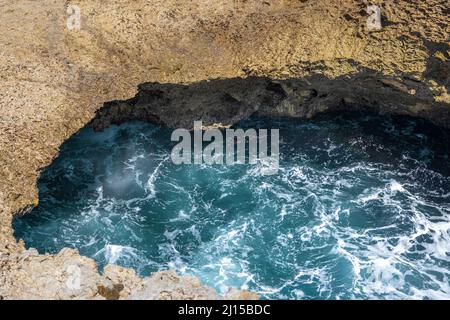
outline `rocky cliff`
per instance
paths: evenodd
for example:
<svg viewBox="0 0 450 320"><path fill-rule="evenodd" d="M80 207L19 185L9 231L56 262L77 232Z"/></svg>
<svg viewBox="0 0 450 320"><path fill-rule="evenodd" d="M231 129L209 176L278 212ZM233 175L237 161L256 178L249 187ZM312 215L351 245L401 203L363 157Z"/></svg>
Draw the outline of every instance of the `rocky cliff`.
<svg viewBox="0 0 450 320"><path fill-rule="evenodd" d="M190 1L156 0L117 1L83 0L74 1L80 10L80 28L68 28L67 6L72 2L59 0L0 1L0 298L127 298L219 297L190 278L179 277L170 272L143 279L136 277L132 271L110 266L99 276L92 260L79 256L74 250L66 250L56 255L39 255L33 250L25 251L23 243L14 240L11 224L13 214L22 214L38 204L36 184L40 171L51 163L63 142L93 119L97 129L131 119L158 121L173 126L188 125L193 117L204 113L206 122L228 124L254 113L300 117L309 117L323 111L365 108L378 112L420 116L440 125L449 126L450 99L449 94L449 9L447 0L411 1L370 1L381 8L382 30L372 31L367 30L367 0L281 0L267 1L245 0ZM85 276L80 288L75 291L68 290L68 265L77 265Z"/></svg>

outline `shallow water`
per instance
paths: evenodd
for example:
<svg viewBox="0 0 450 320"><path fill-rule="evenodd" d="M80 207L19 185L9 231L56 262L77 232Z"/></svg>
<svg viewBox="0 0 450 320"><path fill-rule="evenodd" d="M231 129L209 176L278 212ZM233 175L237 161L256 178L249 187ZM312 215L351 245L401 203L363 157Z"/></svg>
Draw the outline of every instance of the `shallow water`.
<svg viewBox="0 0 450 320"><path fill-rule="evenodd" d="M167 268L198 276L202 281L223 293L230 287L253 290L268 299L323 299L450 298L450 133L423 122L406 118L396 119L378 116L346 114L323 116L310 121L276 121L254 120L241 123L238 127L280 128L280 169L277 175L261 176L261 167L248 165L226 166L187 165L175 166L170 159L170 131L150 124L134 123L111 127L101 133L94 133L90 127L85 128L63 145L61 154L43 174L39 182L40 204L31 214L14 220L16 237L24 239L27 246L36 248L41 252L55 253L64 247L78 248L82 254L94 258L101 268L108 262L134 268L142 275Z"/></svg>

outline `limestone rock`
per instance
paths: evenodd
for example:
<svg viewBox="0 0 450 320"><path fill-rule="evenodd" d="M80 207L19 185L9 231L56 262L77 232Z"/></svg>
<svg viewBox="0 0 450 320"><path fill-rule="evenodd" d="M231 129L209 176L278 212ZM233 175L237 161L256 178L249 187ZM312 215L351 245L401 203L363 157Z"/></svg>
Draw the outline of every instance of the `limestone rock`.
<svg viewBox="0 0 450 320"><path fill-rule="evenodd" d="M14 239L11 223L14 214L24 214L38 204L37 179L42 169L51 163L63 142L95 118L99 129L115 122L121 123L129 117L162 122L172 126L187 126L204 107L206 122L234 122L253 113L307 117L329 110L355 110L364 106L374 111L420 116L448 127L449 111L449 25L447 0L371 1L381 9L383 27L375 32L367 32L367 0L266 1L207 1L147 0L125 1L77 0L81 15L80 30L67 29L66 2L57 0L0 1L0 298L102 299L107 298L218 298L217 293L202 286L192 278L179 277L170 272L157 273L148 279L138 279L131 271L109 267L103 276L97 272L94 262L69 249L54 255L39 255L33 250L24 251L24 244ZM80 281L73 275L79 272L82 276ZM252 294L243 293L244 297L253 298ZM173 117L174 113L186 116Z"/></svg>

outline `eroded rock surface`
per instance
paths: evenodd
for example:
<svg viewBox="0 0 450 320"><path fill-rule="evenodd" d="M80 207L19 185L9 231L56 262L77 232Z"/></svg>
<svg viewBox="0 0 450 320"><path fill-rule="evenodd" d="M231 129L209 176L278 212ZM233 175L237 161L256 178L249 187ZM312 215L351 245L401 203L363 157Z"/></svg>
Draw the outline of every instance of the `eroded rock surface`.
<svg viewBox="0 0 450 320"><path fill-rule="evenodd" d="M180 278L169 271L143 280L126 270L98 275L92 260L79 256L74 250L52 255L39 255L34 251L25 251L23 243L16 243L11 226L13 214L22 214L39 203L36 183L40 171L51 163L63 142L93 119L106 101L122 101L107 104L97 123L99 129L111 123L124 121L128 117L160 121L172 126L189 126L193 117L205 111L205 121L231 123L256 111L268 115L310 116L327 110L366 107L378 111L421 116L441 125L448 126L449 94L449 10L447 0L382 1L375 0L370 3L380 5L383 18L383 29L370 33L366 28L368 2L362 0L206 1L182 2L173 0L125 1L78 0L82 18L80 30L67 30L66 1L56 0L0 0L0 294L4 298L143 298L184 297L199 298L215 294L190 278ZM80 292L66 291L66 262L78 263L87 277ZM124 112L117 114L117 104L121 104ZM160 285L171 289L162 293ZM138 85L143 83L136 99ZM226 105L225 112L217 109Z"/></svg>
<svg viewBox="0 0 450 320"><path fill-rule="evenodd" d="M437 102L428 88L419 82L404 78L402 82L388 77L382 78L366 70L360 74L348 76L343 80L348 84L344 87L337 78L332 80L319 76L301 79L293 78L276 80L262 77L235 78L204 81L186 85L174 84L146 83L139 86L139 92L132 100L108 102L97 114L92 123L94 129L101 130L112 124L120 124L127 121L136 120L159 123L174 128L192 129L194 121L201 119L204 126L221 126L226 127L254 115L272 117L310 118L319 113L344 110L352 110L367 111L385 114L406 115L424 118L438 125L450 127L450 110L445 103Z"/></svg>
<svg viewBox="0 0 450 320"><path fill-rule="evenodd" d="M102 275L98 273L95 262L91 259L80 256L77 250L65 248L55 255L39 255L35 249L31 249L18 253L0 254L0 267L2 271L0 279L0 299L18 298L23 299L103 299L114 300L123 299L258 299L256 294L244 291L231 291L223 297L218 295L213 289L203 286L197 278L189 276L179 276L173 271L167 271L157 272L148 278L142 279L132 270L113 265L106 266Z"/></svg>

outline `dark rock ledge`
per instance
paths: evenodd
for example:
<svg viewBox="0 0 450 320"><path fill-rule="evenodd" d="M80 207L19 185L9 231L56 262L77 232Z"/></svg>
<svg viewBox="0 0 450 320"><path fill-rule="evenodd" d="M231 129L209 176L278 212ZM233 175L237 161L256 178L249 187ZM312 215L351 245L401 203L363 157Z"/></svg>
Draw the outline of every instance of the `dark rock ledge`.
<svg viewBox="0 0 450 320"><path fill-rule="evenodd" d="M342 76L333 80L322 76L314 76L303 79L293 78L276 80L265 77L255 77L209 80L186 85L180 84L161 84L156 82L140 84L138 95L129 100L108 102L97 113L92 123L95 130L101 130L112 124L119 124L133 120L138 120L162 124L172 128L183 128L192 129L194 120L202 120L204 126L228 126L254 115L270 117L310 118L319 113L337 111L368 111L382 114L403 115L424 118L439 126L450 127L450 109L447 103L436 101L434 93L422 82L410 77L397 78L383 77L365 70L359 74Z"/></svg>

